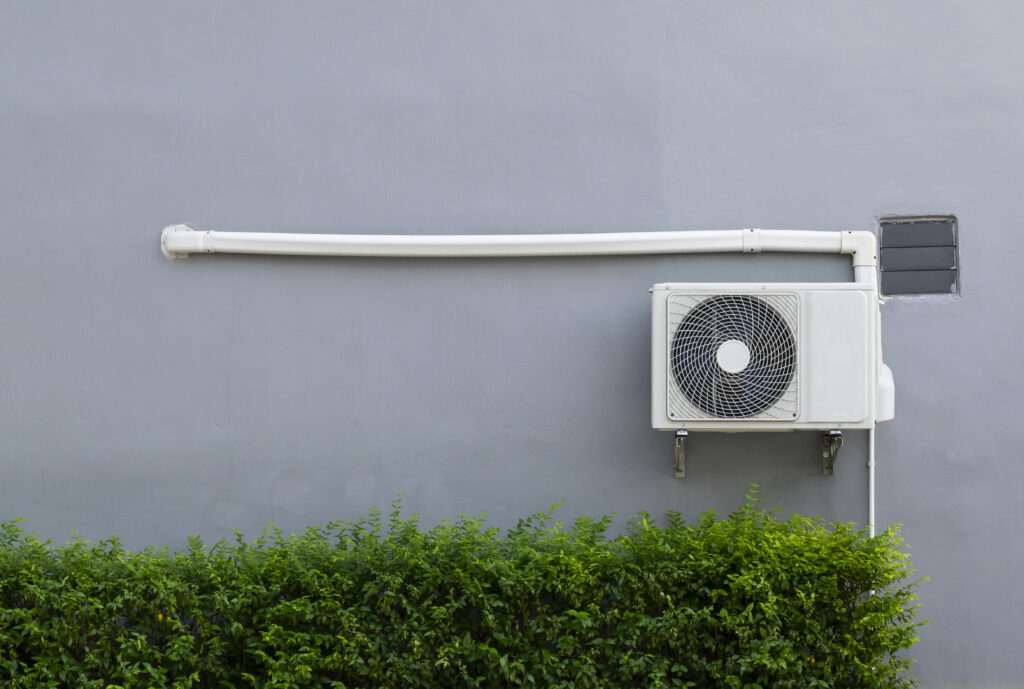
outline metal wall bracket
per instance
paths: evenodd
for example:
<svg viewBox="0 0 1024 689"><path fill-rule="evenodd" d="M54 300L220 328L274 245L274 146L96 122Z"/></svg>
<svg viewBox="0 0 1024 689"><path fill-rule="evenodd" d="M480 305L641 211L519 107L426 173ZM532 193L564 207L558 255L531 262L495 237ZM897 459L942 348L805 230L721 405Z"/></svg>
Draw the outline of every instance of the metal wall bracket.
<svg viewBox="0 0 1024 689"><path fill-rule="evenodd" d="M677 478L685 478L685 443L689 433L685 430L677 430L675 436L675 447L674 476Z"/></svg>
<svg viewBox="0 0 1024 689"><path fill-rule="evenodd" d="M843 443L842 431L838 430L831 430L826 432L822 432L821 438L822 458L822 471L825 476L834 476L834 464L840 448Z"/></svg>

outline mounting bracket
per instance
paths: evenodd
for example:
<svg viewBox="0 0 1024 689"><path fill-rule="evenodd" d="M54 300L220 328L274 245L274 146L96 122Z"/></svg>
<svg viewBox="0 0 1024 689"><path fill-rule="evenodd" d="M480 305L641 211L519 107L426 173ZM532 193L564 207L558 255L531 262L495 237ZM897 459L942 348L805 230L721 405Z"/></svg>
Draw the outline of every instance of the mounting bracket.
<svg viewBox="0 0 1024 689"><path fill-rule="evenodd" d="M677 478L685 478L685 443L689 433L685 430L677 430L675 434L675 447L674 476Z"/></svg>
<svg viewBox="0 0 1024 689"><path fill-rule="evenodd" d="M822 459L822 471L825 476L834 476L834 466L839 450L843 443L842 433L839 429L822 432L821 437Z"/></svg>
<svg viewBox="0 0 1024 689"><path fill-rule="evenodd" d="M843 442L842 430L822 431L821 437L822 459L822 472L824 476L833 476L835 461ZM674 444L674 477L679 478L685 478L686 472L686 441L689 435L687 430L676 430Z"/></svg>

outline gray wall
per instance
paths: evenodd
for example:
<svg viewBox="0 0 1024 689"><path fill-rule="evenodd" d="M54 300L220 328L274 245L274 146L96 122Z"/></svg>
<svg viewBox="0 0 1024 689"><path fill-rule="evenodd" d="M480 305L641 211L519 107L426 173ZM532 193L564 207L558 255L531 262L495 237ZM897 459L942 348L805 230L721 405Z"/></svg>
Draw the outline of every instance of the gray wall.
<svg viewBox="0 0 1024 689"><path fill-rule="evenodd" d="M1008 243L1020 233L1024 95L1021 5L1002 2L743 3L647 3L109 2L50 4L3 1L0 11L0 520L24 515L29 528L49 537L121 535L130 546L180 545L190 533L217 540L237 527L252 535L271 519L287 530L363 514L405 492L405 505L428 521L485 510L499 526L564 499L563 514L730 511L755 480L769 504L830 519L864 520L866 495L865 434L850 433L833 480L821 477L814 434L696 435L686 481L671 477L671 437L649 429L649 285L664 281L849 279L849 261L836 257L738 256L437 261L200 256L172 263L159 254L158 231L172 222L219 230L396 233L608 231L729 228L870 229L883 214L953 212L960 219L963 294L891 301L884 309L884 351L898 381L897 419L878 428L879 523L899 522L924 584L918 674L937 687L1022 685L1020 638L1024 465L1019 461L1021 284Z"/></svg>

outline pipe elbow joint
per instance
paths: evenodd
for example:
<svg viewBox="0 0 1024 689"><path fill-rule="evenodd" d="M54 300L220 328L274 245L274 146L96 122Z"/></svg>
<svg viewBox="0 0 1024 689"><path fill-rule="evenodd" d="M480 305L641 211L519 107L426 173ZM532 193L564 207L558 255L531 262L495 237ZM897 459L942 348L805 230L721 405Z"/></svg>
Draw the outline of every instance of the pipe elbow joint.
<svg viewBox="0 0 1024 689"><path fill-rule="evenodd" d="M854 267L873 267L877 265L877 241L874 234L868 231L842 231L841 236L841 253L851 255Z"/></svg>
<svg viewBox="0 0 1024 689"><path fill-rule="evenodd" d="M165 228L161 234L161 252L169 259L175 259L188 258L189 254L198 252L213 253L213 243L212 232L197 232L186 225L173 225Z"/></svg>

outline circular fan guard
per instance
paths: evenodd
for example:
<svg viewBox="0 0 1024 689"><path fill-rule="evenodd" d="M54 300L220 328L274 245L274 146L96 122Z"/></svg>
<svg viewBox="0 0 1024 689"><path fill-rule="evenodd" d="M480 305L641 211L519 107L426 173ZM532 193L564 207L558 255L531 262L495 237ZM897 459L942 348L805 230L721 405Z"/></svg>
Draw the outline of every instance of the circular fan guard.
<svg viewBox="0 0 1024 689"><path fill-rule="evenodd" d="M710 416L720 418L742 418L757 415L772 406L789 388L796 369L796 347L793 335L782 316L771 306L755 297L743 295L718 295L703 301L685 316L675 332L671 348L671 366L672 374L681 391L690 402ZM730 373L720 367L716 358L719 348L728 341L741 341L751 353L749 363L741 371Z"/></svg>

